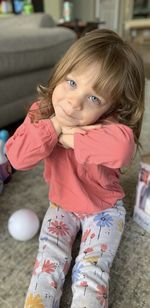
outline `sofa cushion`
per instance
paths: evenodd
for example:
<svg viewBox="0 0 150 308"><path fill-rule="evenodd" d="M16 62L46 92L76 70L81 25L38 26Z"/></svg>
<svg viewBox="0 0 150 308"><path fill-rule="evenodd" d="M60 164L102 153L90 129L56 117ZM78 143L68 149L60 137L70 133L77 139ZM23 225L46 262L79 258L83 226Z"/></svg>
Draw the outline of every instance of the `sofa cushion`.
<svg viewBox="0 0 150 308"><path fill-rule="evenodd" d="M41 84L46 85L51 75L52 71L49 69L43 69L43 70L31 72L26 74L8 78L4 80L0 80L0 91L1 95L0 104L0 127L4 127L4 126L23 118L26 114L29 107L32 103L34 101L37 99L37 85Z"/></svg>
<svg viewBox="0 0 150 308"><path fill-rule="evenodd" d="M73 42L76 37L75 33L69 29L57 27L50 28L30 28L30 30L23 28L19 29L15 32L12 28L4 33L0 33L0 79L6 77L35 70L46 67L50 67L54 65Z"/></svg>
<svg viewBox="0 0 150 308"><path fill-rule="evenodd" d="M10 78L1 79L0 82L0 92L1 96L0 101L0 106L1 108L4 104L6 108L6 106L14 101L27 96L27 93L30 94L34 92L35 94L37 91L37 85L41 84L46 85L47 85L49 79L51 74L52 68L47 68L45 69L39 70L37 75L37 71L33 71L25 74L21 74L9 77Z"/></svg>
<svg viewBox="0 0 150 308"><path fill-rule="evenodd" d="M38 13L31 15L23 15L6 17L0 18L0 91L1 95L0 104L0 127L4 127L4 126L20 119L24 117L26 113L25 106L30 103L32 99L35 99L37 85L40 84L46 85L50 77L53 67L65 52L76 39L76 33L68 29L61 27L57 27L51 16L44 13Z"/></svg>

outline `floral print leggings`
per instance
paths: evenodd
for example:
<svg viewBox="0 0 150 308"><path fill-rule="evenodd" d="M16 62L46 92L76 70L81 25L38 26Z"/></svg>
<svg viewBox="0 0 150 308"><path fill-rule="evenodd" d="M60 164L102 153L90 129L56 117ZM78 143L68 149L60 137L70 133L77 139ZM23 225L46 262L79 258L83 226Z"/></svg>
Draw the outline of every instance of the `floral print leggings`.
<svg viewBox="0 0 150 308"><path fill-rule="evenodd" d="M72 288L73 296L71 308L108 308L108 294L109 272L118 247L121 239L125 221L125 210L122 201L118 201L114 207L93 215L83 215L66 211L55 204L51 203L48 209L43 222L39 239L39 249L32 276L24 307L27 308L59 308L60 296L61 298L63 284L71 262L71 250L73 243L80 228L82 229L82 235L79 253L76 259L72 274Z"/></svg>

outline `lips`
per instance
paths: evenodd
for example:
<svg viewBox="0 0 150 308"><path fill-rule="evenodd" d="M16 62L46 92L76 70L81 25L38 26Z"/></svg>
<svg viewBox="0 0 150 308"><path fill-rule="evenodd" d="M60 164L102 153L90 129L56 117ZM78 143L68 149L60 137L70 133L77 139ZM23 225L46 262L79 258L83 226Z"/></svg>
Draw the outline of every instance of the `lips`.
<svg viewBox="0 0 150 308"><path fill-rule="evenodd" d="M62 108L62 110L66 116L75 120L77 120L77 118L70 114Z"/></svg>
<svg viewBox="0 0 150 308"><path fill-rule="evenodd" d="M61 107L63 106L57 105L55 108L55 112L57 117L59 118L60 116L61 120L62 121L66 121L63 123L69 123L70 126L76 126L80 124L79 121L80 123L80 119L75 115L75 111L74 113L70 115L66 109L66 107L64 106L65 108Z"/></svg>

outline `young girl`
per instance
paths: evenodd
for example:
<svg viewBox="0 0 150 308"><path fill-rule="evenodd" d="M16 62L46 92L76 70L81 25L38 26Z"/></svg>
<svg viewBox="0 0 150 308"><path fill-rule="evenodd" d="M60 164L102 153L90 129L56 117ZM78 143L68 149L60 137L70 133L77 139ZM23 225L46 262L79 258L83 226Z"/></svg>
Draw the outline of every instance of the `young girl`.
<svg viewBox="0 0 150 308"><path fill-rule="evenodd" d="M103 29L90 32L75 42L58 64L47 87L40 86L40 95L38 101L33 104L24 122L9 140L6 146L8 157L14 168L24 170L32 168L43 160L45 164L44 177L49 186L49 196L50 204L44 219L39 239L39 249L25 304L26 308L32 307L54 308L59 307L63 284L71 262L71 248L78 232L81 227L82 235L80 249L73 268L72 281L72 288L73 296L71 308L93 308L108 307L108 294L109 272L122 235L125 219L125 209L123 203L124 193L119 182L120 169L130 164L135 152L135 145L138 144L144 107L144 74L142 61L136 52L113 31Z"/></svg>

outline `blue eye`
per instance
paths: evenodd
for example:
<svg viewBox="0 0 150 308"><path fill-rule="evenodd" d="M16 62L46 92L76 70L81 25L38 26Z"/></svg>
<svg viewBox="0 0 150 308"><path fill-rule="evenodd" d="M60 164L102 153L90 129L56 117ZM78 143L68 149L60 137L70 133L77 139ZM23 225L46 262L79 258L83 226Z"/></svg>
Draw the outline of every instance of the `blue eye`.
<svg viewBox="0 0 150 308"><path fill-rule="evenodd" d="M89 96L89 99L94 103L98 103L99 105L100 101L97 97L92 95L93 96Z"/></svg>
<svg viewBox="0 0 150 308"><path fill-rule="evenodd" d="M72 87L74 87L72 88L76 87L76 82L73 80L67 80L68 84Z"/></svg>

